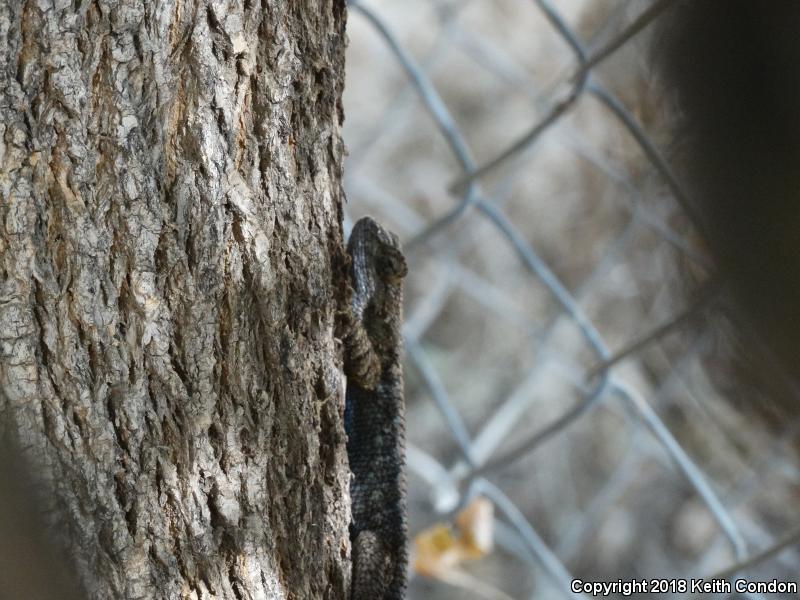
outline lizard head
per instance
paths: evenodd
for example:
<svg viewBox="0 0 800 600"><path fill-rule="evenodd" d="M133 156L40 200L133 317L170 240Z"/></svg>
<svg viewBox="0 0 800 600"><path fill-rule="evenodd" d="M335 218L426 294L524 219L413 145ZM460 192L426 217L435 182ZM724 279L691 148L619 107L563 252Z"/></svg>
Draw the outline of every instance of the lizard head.
<svg viewBox="0 0 800 600"><path fill-rule="evenodd" d="M366 267L379 271L374 274L381 280L396 282L403 278L407 273L407 266L397 238L394 234L385 229L370 217L365 217L356 222L350 237L349 250L354 262L354 268ZM366 260L366 255L370 256L372 260Z"/></svg>
<svg viewBox="0 0 800 600"><path fill-rule="evenodd" d="M370 217L364 217L356 223L351 233L348 245L348 252L351 258L351 265L353 292L352 304L355 317L361 319L368 308L375 317L369 327L379 327L377 321L384 321L394 314L400 315L402 299L402 279L407 273L407 265L396 236L385 229Z"/></svg>

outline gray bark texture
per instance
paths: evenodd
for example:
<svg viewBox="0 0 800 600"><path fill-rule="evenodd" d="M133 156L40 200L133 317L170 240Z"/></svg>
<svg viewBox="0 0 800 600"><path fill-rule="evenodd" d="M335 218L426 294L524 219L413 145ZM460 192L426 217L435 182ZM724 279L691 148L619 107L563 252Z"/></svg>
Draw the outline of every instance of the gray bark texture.
<svg viewBox="0 0 800 600"><path fill-rule="evenodd" d="M6 435L20 450L12 461L24 460L53 541L60 543L82 589L77 598L344 598L349 584L348 502L340 350L333 334L337 311L346 301L341 221L341 99L345 38L345 0L0 0L0 410Z"/></svg>

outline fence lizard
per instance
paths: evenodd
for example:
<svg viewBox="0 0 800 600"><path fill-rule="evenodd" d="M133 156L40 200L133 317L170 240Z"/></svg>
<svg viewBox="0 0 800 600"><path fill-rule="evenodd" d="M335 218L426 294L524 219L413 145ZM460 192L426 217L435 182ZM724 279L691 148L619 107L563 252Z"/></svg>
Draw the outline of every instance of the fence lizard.
<svg viewBox="0 0 800 600"><path fill-rule="evenodd" d="M350 486L352 513L350 527L352 562L351 600L402 600L405 595L408 561L404 462L405 434L403 387L401 362L402 280L408 269L397 238L368 216L358 221L352 231L348 245L352 297L342 338L344 345L344 370L347 377L345 419L348 458L352 475Z"/></svg>

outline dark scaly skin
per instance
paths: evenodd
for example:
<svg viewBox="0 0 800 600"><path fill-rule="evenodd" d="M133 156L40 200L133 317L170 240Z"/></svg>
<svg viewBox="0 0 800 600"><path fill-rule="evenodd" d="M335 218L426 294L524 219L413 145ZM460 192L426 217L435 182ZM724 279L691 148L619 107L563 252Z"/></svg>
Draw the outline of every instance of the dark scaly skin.
<svg viewBox="0 0 800 600"><path fill-rule="evenodd" d="M356 223L348 244L351 266L352 303L345 337L345 372L347 376L345 426L348 435L347 450L352 476L350 490L352 509L350 531L353 567L350 600L400 600L405 597L408 560L404 462L405 436L403 388L401 363L402 284L407 268L396 237L367 216Z"/></svg>

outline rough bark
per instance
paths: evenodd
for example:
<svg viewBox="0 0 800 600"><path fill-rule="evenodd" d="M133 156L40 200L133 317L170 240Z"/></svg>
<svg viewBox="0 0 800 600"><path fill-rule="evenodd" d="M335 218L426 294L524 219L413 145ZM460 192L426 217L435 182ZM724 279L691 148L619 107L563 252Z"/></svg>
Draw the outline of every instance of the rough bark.
<svg viewBox="0 0 800 600"><path fill-rule="evenodd" d="M50 523L57 524L87 596L94 598L343 598L348 584L348 510L339 355L334 336L334 316L342 301L341 163L343 152L340 136L345 14L342 0L0 0L0 412L35 475Z"/></svg>

